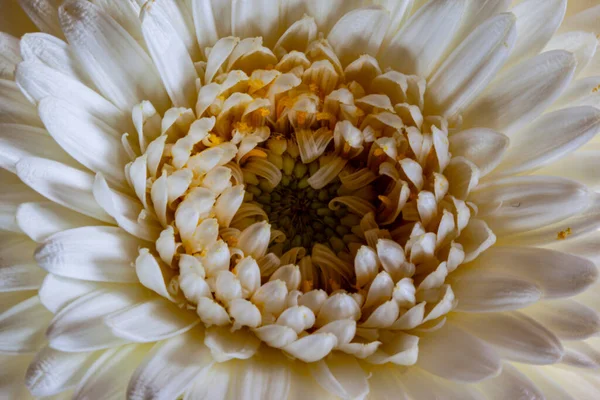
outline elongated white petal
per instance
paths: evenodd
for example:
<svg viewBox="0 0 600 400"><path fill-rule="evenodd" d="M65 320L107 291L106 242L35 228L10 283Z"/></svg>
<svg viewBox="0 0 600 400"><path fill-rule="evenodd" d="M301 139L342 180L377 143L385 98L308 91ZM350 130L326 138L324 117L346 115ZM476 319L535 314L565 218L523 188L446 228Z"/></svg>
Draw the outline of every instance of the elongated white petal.
<svg viewBox="0 0 600 400"><path fill-rule="evenodd" d="M77 387L74 398L80 400L91 398L102 400L115 400L121 397L126 390L129 380L135 369L141 363L151 346L147 345L142 345L132 344L108 350L101 355L90 367L85 369L85 373Z"/></svg>
<svg viewBox="0 0 600 400"><path fill-rule="evenodd" d="M509 236L500 240L504 244L534 245L539 244L552 244L561 245L558 241L568 237L572 239L577 237L591 234L598 229L600 222L600 205L599 198L593 195L591 205L581 212L575 215L556 223L542 227L538 229L528 231ZM561 249L569 252L568 248Z"/></svg>
<svg viewBox="0 0 600 400"><path fill-rule="evenodd" d="M509 135L518 130L534 119L560 95L572 79L576 66L576 59L572 54L561 50L556 50L543 53L525 61L513 67L494 81L486 92L466 111L464 116L467 127L487 127Z"/></svg>
<svg viewBox="0 0 600 400"><path fill-rule="evenodd" d="M18 86L12 80L4 79L0 79L0 123L19 124L24 124L41 128L43 125L37 115L37 110L23 94Z"/></svg>
<svg viewBox="0 0 600 400"><path fill-rule="evenodd" d="M327 34L340 17L353 10L365 4L360 0L333 0L326 2L321 2L317 0L283 0L281 3L281 17L287 27L299 19L304 14L314 17L320 32Z"/></svg>
<svg viewBox="0 0 600 400"><path fill-rule="evenodd" d="M555 50L564 50L572 52L577 59L577 68L575 74L576 76L586 69L594 57L597 49L598 40L595 34L591 32L576 31L560 34L552 38L544 50L546 51Z"/></svg>
<svg viewBox="0 0 600 400"><path fill-rule="evenodd" d="M477 382L499 373L501 369L501 364L497 353L488 345L476 337L451 324L447 323L440 329L423 336L419 344L419 356L417 365L431 373L444 378L464 382Z"/></svg>
<svg viewBox="0 0 600 400"><path fill-rule="evenodd" d="M38 65L42 64L75 80L83 83L93 89L93 84L89 79L73 53L67 43L57 37L46 33L41 33L35 32L26 34L22 37L20 42L21 54L24 61L31 61Z"/></svg>
<svg viewBox="0 0 600 400"><path fill-rule="evenodd" d="M97 356L97 353L84 352L76 353L70 353L58 351L52 348L46 347L39 352L27 370L25 378L25 384L32 394L36 396L49 396L57 394L77 384L80 380L88 367L93 363Z"/></svg>
<svg viewBox="0 0 600 400"><path fill-rule="evenodd" d="M470 271L460 275L451 277L452 287L458 301L456 310L466 312L489 312L518 309L526 307L540 300L543 294L541 290L536 284L529 281L505 274L488 271L480 273Z"/></svg>
<svg viewBox="0 0 600 400"><path fill-rule="evenodd" d="M485 88L489 82L493 79L508 57L516 39L515 16L509 12L489 19L477 27L446 60L428 82L428 89L426 93L426 104L433 109L445 116L453 116L468 107L471 103ZM465 64L465 60L469 60L469 64Z"/></svg>
<svg viewBox="0 0 600 400"><path fill-rule="evenodd" d="M344 15L333 27L327 36L327 40L331 45L336 54L344 65L348 64L360 56L367 54L372 56L376 56L387 31L390 21L389 13L384 8L369 7L354 10Z"/></svg>
<svg viewBox="0 0 600 400"><path fill-rule="evenodd" d="M230 383L235 375L239 370L239 364L235 363L220 364L216 362L210 369L205 371L198 376L191 385L187 388L183 398L185 400L226 400L230 387Z"/></svg>
<svg viewBox="0 0 600 400"><path fill-rule="evenodd" d="M17 174L22 181L40 194L56 203L104 222L112 222L112 218L97 204L92 195L93 175L55 161L33 157L27 157L20 160L16 166Z"/></svg>
<svg viewBox="0 0 600 400"><path fill-rule="evenodd" d="M201 335L194 331L179 335L156 344L135 371L129 383L127 390L127 398L134 400L141 400L151 398L176 398L180 396L197 376L205 370L210 368L214 362L207 347L203 345Z"/></svg>
<svg viewBox="0 0 600 400"><path fill-rule="evenodd" d="M29 202L21 204L16 211L16 222L19 228L34 241L39 242L43 242L54 234L63 231L88 226L101 225L100 221L75 212L69 209L52 202L44 201L39 202Z"/></svg>
<svg viewBox="0 0 600 400"><path fill-rule="evenodd" d="M482 400L485 398L483 394L474 388L474 385L467 385L438 377L422 369L413 367L405 371L399 378L407 394L413 399L431 399L442 398L450 400Z"/></svg>
<svg viewBox="0 0 600 400"><path fill-rule="evenodd" d="M143 300L144 292L138 285L125 288L120 288L116 290L97 290L77 299L56 314L48 327L47 336L50 346L55 349L68 352L91 351L125 344L126 341L114 335L108 327L103 324L102 319L105 315L127 308Z"/></svg>
<svg viewBox="0 0 600 400"><path fill-rule="evenodd" d="M271 353L267 353L264 358L253 358L239 365L239 368L231 376L232 378L230 382L231 388L229 394L232 398L241 399L249 395L256 396L261 399L270 400L289 399L289 393L292 382L291 367L287 360L280 355Z"/></svg>
<svg viewBox="0 0 600 400"><path fill-rule="evenodd" d="M144 37L152 57L174 106L179 107L191 107L195 101L195 87L194 83L197 76L193 63L185 46L168 17L159 6L156 6L152 3L147 3L143 8L140 16Z"/></svg>
<svg viewBox="0 0 600 400"><path fill-rule="evenodd" d="M56 2L49 0L19 0L19 3L25 12L38 28L42 31L58 37L62 37L62 32L60 27Z"/></svg>
<svg viewBox="0 0 600 400"><path fill-rule="evenodd" d="M534 320L518 312L508 313L462 314L458 316L455 323L474 334L479 338L493 345L502 357L519 362L535 364L551 364L556 362L562 357L563 349L560 340L545 327Z"/></svg>
<svg viewBox="0 0 600 400"><path fill-rule="evenodd" d="M5 79L14 80L14 75L15 67L22 59L19 53L19 39L7 33L2 32L0 35L0 48L2 51L0 54L0 78Z"/></svg>
<svg viewBox="0 0 600 400"><path fill-rule="evenodd" d="M0 351L14 354L32 352L36 351L44 344L44 330L51 318L51 314L44 308L37 297L31 297L6 310L0 314Z"/></svg>
<svg viewBox="0 0 600 400"><path fill-rule="evenodd" d="M167 97L157 72L150 58L139 44L119 25L109 16L96 6L86 1L78 0L69 0L62 5L59 10L59 17L62 28L74 52L96 86L104 96L122 110L127 110L144 100L149 100L160 109L166 108Z"/></svg>
<svg viewBox="0 0 600 400"><path fill-rule="evenodd" d="M498 173L493 175L515 175L548 164L577 149L594 137L600 129L600 111L594 107L583 106L563 109L544 115L526 128L511 137L511 145L498 168Z"/></svg>
<svg viewBox="0 0 600 400"><path fill-rule="evenodd" d="M529 378L526 374L524 374L507 362L502 365L502 373L497 377L483 381L481 384L488 398L492 400L497 400L513 398L517 398L524 394L533 400L540 400L544 398L543 394Z"/></svg>
<svg viewBox="0 0 600 400"><path fill-rule="evenodd" d="M143 38L139 21L140 6L140 2L133 1L121 2L116 2L108 0L93 0L92 2L109 15L135 39L141 46L145 48L145 44Z"/></svg>
<svg viewBox="0 0 600 400"><path fill-rule="evenodd" d="M123 170L129 159L123 148L119 139L119 133L108 126L93 116L80 109L58 99L46 98L40 102L38 109L41 118L49 132L59 145L76 160L96 173L101 172L112 182L121 185L126 185Z"/></svg>
<svg viewBox="0 0 600 400"><path fill-rule="evenodd" d="M18 177L6 170L0 170L0 178L3 183L4 192L0 194L0 230L19 233L23 230L18 225L16 218L16 214L19 206L25 202L44 201L45 199L26 185L21 182Z"/></svg>
<svg viewBox="0 0 600 400"><path fill-rule="evenodd" d="M56 313L71 302L81 296L102 288L109 285L96 282L74 279L63 277L49 273L46 277L38 293L40 300L45 307L52 312Z"/></svg>
<svg viewBox="0 0 600 400"><path fill-rule="evenodd" d="M110 314L104 318L104 323L109 326L115 335L124 339L136 342L153 342L166 339L183 333L191 329L200 322L197 315L193 312L185 309L181 310L175 305L161 298L157 298L140 304L137 304L127 309Z"/></svg>
<svg viewBox="0 0 600 400"><path fill-rule="evenodd" d="M36 250L36 260L40 266L48 271L61 276L87 280L109 282L138 282L132 263L135 259L139 243L136 239L120 229L115 227L95 227L91 226L69 230L55 234Z"/></svg>
<svg viewBox="0 0 600 400"><path fill-rule="evenodd" d="M517 30L518 34L516 43L509 62L513 63L534 55L544 48L546 44L558 29L564 17L567 5L567 0L525 0L510 10L517 16Z"/></svg>
<svg viewBox="0 0 600 400"><path fill-rule="evenodd" d="M40 287L45 275L44 271L39 268L36 263L23 263L15 264L2 262L0 265L0 292L7 292L27 290L36 289Z"/></svg>
<svg viewBox="0 0 600 400"><path fill-rule="evenodd" d="M587 259L556 251L546 249L527 247L513 247L504 246L490 248L480 256L473 264L483 271L494 273L506 273L535 284L542 290L546 298L552 298L569 297L582 292L588 287L595 282L598 277L598 271L592 262ZM569 265L569 268L564 268L564 265Z"/></svg>
<svg viewBox="0 0 600 400"><path fill-rule="evenodd" d="M458 29L466 7L466 1L456 1L432 0L422 7L408 20L406 24L391 40L386 48L382 48L379 57L382 63L406 74L415 74L427 78L440 62Z"/></svg>
<svg viewBox="0 0 600 400"><path fill-rule="evenodd" d="M582 340L597 335L600 330L600 316L595 310L577 301L568 299L562 299L541 303L524 310L525 313L540 323L546 328L553 332L556 336L563 340Z"/></svg>
<svg viewBox="0 0 600 400"><path fill-rule="evenodd" d="M117 131L113 133L111 129L107 129L107 132L116 137L120 136L120 130L129 130L130 124L127 115L95 91L91 89L80 81L78 76L67 76L63 72L42 64L36 60L19 63L15 76L15 80L21 89L38 104L43 98L52 97L61 100L78 109L82 109ZM72 62L68 59L62 62Z"/></svg>
<svg viewBox="0 0 600 400"><path fill-rule="evenodd" d="M600 99L600 93L599 95L596 88L600 83L600 76L593 76L573 81L570 85L556 101L550 106L549 110L554 110L570 106L572 107L577 106L583 106L587 105L592 106L598 106Z"/></svg>
<svg viewBox="0 0 600 400"><path fill-rule="evenodd" d="M0 167L16 173L16 165L20 159L27 157L42 157L46 159L52 160L71 165L75 165L72 159L63 151L46 131L40 128L31 126L16 124L9 124L1 123L0 128L2 135L0 138Z"/></svg>
<svg viewBox="0 0 600 400"><path fill-rule="evenodd" d="M343 398L364 398L367 394L369 390L369 386L367 382L367 376L354 357L342 354L335 354L326 360L322 360L309 365L310 372L314 379L328 392L333 395Z"/></svg>
<svg viewBox="0 0 600 400"><path fill-rule="evenodd" d="M525 176L521 177L507 178L481 185L472 194L470 199L479 206L479 217L487 222L496 235L500 236L527 231L543 227L576 215L587 209L591 204L592 198L587 188L575 182L560 178L536 176Z"/></svg>
<svg viewBox="0 0 600 400"><path fill-rule="evenodd" d="M241 38L250 37L261 36L267 46L274 46L279 26L279 4L274 4L268 0L232 0L231 9L231 26L232 34Z"/></svg>
<svg viewBox="0 0 600 400"><path fill-rule="evenodd" d="M231 20L230 15L231 7L231 3L211 0L192 0L192 7L193 17L198 44L203 52L205 47L214 45L220 37L224 37L231 34Z"/></svg>

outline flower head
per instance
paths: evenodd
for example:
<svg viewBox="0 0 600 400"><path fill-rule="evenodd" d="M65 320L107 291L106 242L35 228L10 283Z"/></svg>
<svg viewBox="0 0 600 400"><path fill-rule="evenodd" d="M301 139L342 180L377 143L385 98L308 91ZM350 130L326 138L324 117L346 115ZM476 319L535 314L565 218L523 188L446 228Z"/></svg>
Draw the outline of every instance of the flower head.
<svg viewBox="0 0 600 400"><path fill-rule="evenodd" d="M258 398L479 398L550 397L558 391L581 399L598 395L597 377L588 371L599 367L598 331L594 243L599 225L594 138L600 127L595 57L597 40L591 20L599 11L562 0L524 0L510 7L508 1L344 2L153 0L147 1L21 0L21 7L44 33L0 37L0 163L5 194L0 196L2 237L0 291L8 306L0 316L0 362L10 366L9 396L66 394L79 398L241 398L249 393Z"/></svg>

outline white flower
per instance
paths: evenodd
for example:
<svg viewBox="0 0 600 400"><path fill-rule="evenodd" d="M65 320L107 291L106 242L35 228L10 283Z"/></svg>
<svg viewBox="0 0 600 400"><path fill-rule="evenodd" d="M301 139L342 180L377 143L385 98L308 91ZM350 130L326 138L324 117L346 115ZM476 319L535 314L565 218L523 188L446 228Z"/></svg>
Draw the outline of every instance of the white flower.
<svg viewBox="0 0 600 400"><path fill-rule="evenodd" d="M0 5L0 27L16 34L0 33L0 327L0 397L14 399L54 396L81 399L304 399L308 398L383 399L590 399L600 397L600 304L596 268L600 223L597 133L600 128L600 63L596 51L600 6L591 1L543 0L397 0L393 1L207 0L18 0L24 11L42 32L22 34L6 4Z"/></svg>

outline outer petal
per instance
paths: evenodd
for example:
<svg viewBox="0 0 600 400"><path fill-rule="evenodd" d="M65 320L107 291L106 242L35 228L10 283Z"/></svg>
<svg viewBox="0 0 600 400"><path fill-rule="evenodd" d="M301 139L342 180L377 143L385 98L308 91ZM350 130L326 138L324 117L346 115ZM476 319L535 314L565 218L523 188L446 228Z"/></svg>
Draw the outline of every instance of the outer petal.
<svg viewBox="0 0 600 400"><path fill-rule="evenodd" d="M17 175L23 182L48 199L73 210L105 222L113 222L112 218L97 204L93 197L92 190L94 177L90 174L58 162L36 157L27 157L20 160L16 166Z"/></svg>
<svg viewBox="0 0 600 400"><path fill-rule="evenodd" d="M457 381L470 382L477 382L499 373L501 369L501 364L497 354L492 348L474 336L446 322L442 328L434 332L430 332L422 337L419 344L419 357L417 365L432 373L441 377Z"/></svg>
<svg viewBox="0 0 600 400"><path fill-rule="evenodd" d="M40 30L58 37L62 37L62 33L58 19L58 12L56 2L49 0L18 0L19 4L30 19ZM15 14L11 12L6 12L6 16ZM22 33L34 31L30 28ZM6 30L4 23L2 26L2 31ZM28 20L26 26L32 24Z"/></svg>
<svg viewBox="0 0 600 400"><path fill-rule="evenodd" d="M44 345L44 330L51 318L51 314L44 308L37 297L31 297L6 310L0 314L0 351L6 353L13 354L34 352Z"/></svg>
<svg viewBox="0 0 600 400"><path fill-rule="evenodd" d="M555 223L577 215L585 211L592 203L593 197L587 188L575 182L560 178L540 176L519 176L494 181L479 186L470 196L470 200L477 204L479 208L478 217L486 222L498 237L529 231Z"/></svg>
<svg viewBox="0 0 600 400"><path fill-rule="evenodd" d="M576 75L579 75L590 63L596 52L598 40L595 34L591 32L576 31L561 34L553 37L544 50L546 51L555 50L566 50L571 52L577 57L577 64Z"/></svg>
<svg viewBox="0 0 600 400"><path fill-rule="evenodd" d="M514 14L506 13L487 20L474 30L448 58L429 80L426 95L426 104L433 109L445 116L452 116L464 110L481 93L503 65L509 55L516 38L515 19Z"/></svg>
<svg viewBox="0 0 600 400"><path fill-rule="evenodd" d="M57 143L72 157L83 165L95 172L102 172L110 181L119 185L126 186L125 178L123 170L129 159L119 139L119 132L114 130L87 112L58 99L46 98L39 103L38 111L44 124Z"/></svg>
<svg viewBox="0 0 600 400"><path fill-rule="evenodd" d="M514 63L533 55L543 49L546 44L554 34L560 25L564 17L568 0L525 0L511 10L517 16L517 28L518 36L516 44L510 58L510 63Z"/></svg>
<svg viewBox="0 0 600 400"><path fill-rule="evenodd" d="M54 160L71 165L75 164L68 154L63 151L46 131L40 128L26 125L9 124L1 123L0 128L2 135L0 138L0 167L16 173L16 165L20 159L28 157L42 157L50 160Z"/></svg>
<svg viewBox="0 0 600 400"><path fill-rule="evenodd" d="M390 21L389 13L385 9L381 8L370 7L351 11L338 20L330 32L327 39L342 63L346 65L358 58L360 56L366 54L373 56L377 55L381 44L387 31Z"/></svg>
<svg viewBox="0 0 600 400"><path fill-rule="evenodd" d="M166 95L151 59L133 38L109 16L91 3L81 0L69 0L62 5L59 10L59 17L63 31L78 58L95 84L104 96L110 100L121 109L127 110L144 100L149 100L160 109L166 108Z"/></svg>
<svg viewBox="0 0 600 400"><path fill-rule="evenodd" d="M90 351L113 347L127 342L113 335L109 328L103 325L102 317L113 312L130 306L140 301L145 293L137 286L113 290L97 290L77 299L56 314L48 327L47 336L50 346L55 349L68 352L77 352Z"/></svg>
<svg viewBox="0 0 600 400"><path fill-rule="evenodd" d="M78 114L84 112L83 116L89 119L88 114L104 122L96 124L103 127L107 134L116 137L120 137L123 131L130 129L131 125L131 117L119 109L95 91L86 86L86 82L73 71L73 67L64 67L58 71L54 64L71 66L77 61L69 58L55 60L54 57L43 64L37 59L24 61L18 65L15 75L15 81L32 102L39 104L45 97L53 97L67 103L76 109ZM47 53L58 50L51 48L40 50ZM21 51L32 51L26 48ZM53 66L44 65L49 63Z"/></svg>
<svg viewBox="0 0 600 400"><path fill-rule="evenodd" d="M40 243L44 241L54 234L63 231L88 226L92 226L101 225L101 221L82 215L55 203L46 201L41 202L30 202L22 203L16 211L16 222L21 230L33 240Z"/></svg>
<svg viewBox="0 0 600 400"><path fill-rule="evenodd" d="M529 378L526 374L524 374L508 363L504 363L502 367L502 373L497 377L483 381L481 385L485 393L490 400L514 399L519 397L533 400L540 400L544 399L544 395Z"/></svg>
<svg viewBox="0 0 600 400"><path fill-rule="evenodd" d="M543 292L546 298L570 297L582 292L597 280L598 272L594 264L587 259L552 250L529 247L506 247L502 246L489 249L480 256L465 273L469 274L473 273L478 269L483 273L499 273L519 278L537 285ZM564 268L564 265L569 265L569 268Z"/></svg>
<svg viewBox="0 0 600 400"><path fill-rule="evenodd" d="M135 305L127 309L113 313L105 317L104 321L111 329L114 334L122 338L136 342L153 342L166 339L183 333L191 329L200 322L197 315L192 311L178 308L177 306L161 298L157 298L146 302Z"/></svg>
<svg viewBox="0 0 600 400"><path fill-rule="evenodd" d="M48 396L55 395L77 384L80 380L87 369L97 357L97 353L84 352L76 353L68 353L59 351L46 347L39 352L29 367L25 379L25 384L32 394L36 396Z"/></svg>
<svg viewBox="0 0 600 400"><path fill-rule="evenodd" d="M177 34L175 28L161 8L150 2L143 7L141 15L142 31L152 57L164 84L175 107L190 107L194 105L196 96L195 83L197 76L193 62L184 44Z"/></svg>
<svg viewBox="0 0 600 400"><path fill-rule="evenodd" d="M523 62L510 69L494 81L490 87L466 112L464 116L466 127L483 126L509 134L521 128L543 112L563 91L567 87L573 76L576 66L576 59L572 54L564 51L557 50L544 53Z"/></svg>
<svg viewBox="0 0 600 400"><path fill-rule="evenodd" d="M563 350L560 340L546 328L534 320L518 312L509 313L495 313L460 315L454 320L457 325L469 331L481 339L493 345L502 357L514 361L535 364L552 364L560 360L563 354Z"/></svg>
<svg viewBox="0 0 600 400"><path fill-rule="evenodd" d="M279 4L273 2L269 0L231 0L231 27L233 35L242 38L261 36L267 46L271 46L275 44L279 27Z"/></svg>
<svg viewBox="0 0 600 400"><path fill-rule="evenodd" d="M158 343L152 349L136 370L131 378L127 391L127 398L133 400L141 400L153 398L163 398L167 399L176 398L182 394L195 378L206 369L212 367L213 361L209 349L203 345L197 331L192 331Z"/></svg>
<svg viewBox="0 0 600 400"><path fill-rule="evenodd" d="M135 270L130 264L135 260L139 244L137 240L120 229L115 227L99 227L87 226L58 233L52 236L41 246L36 251L36 260L40 266L48 271L62 276L93 281L116 282L137 282Z"/></svg>
<svg viewBox="0 0 600 400"><path fill-rule="evenodd" d="M584 106L564 109L544 115L524 130L511 136L511 145L494 175L516 175L550 163L572 152L583 145L594 137L600 129L600 110L590 106Z"/></svg>
<svg viewBox="0 0 600 400"><path fill-rule="evenodd" d="M342 354L336 354L327 359L309 364L310 371L314 379L325 389L331 394L343 398L364 398L369 391L369 386L367 382L367 376L354 357Z"/></svg>
<svg viewBox="0 0 600 400"><path fill-rule="evenodd" d="M74 399L79 400L89 399L102 400L115 400L122 399L126 391L129 380L136 367L141 363L144 357L150 348L150 345L138 345L132 344L109 350L103 354L88 368L84 371L85 373L78 386L74 395Z"/></svg>
<svg viewBox="0 0 600 400"><path fill-rule="evenodd" d="M235 370L230 374L231 378L229 385L230 389L228 393L229 398L234 399L254 398L263 400L273 400L288 399L292 379L291 374L291 363L276 352L264 351L260 358L256 357L244 361L238 362ZM213 383L206 382L209 386Z"/></svg>
<svg viewBox="0 0 600 400"><path fill-rule="evenodd" d="M388 44L387 48L382 48L380 52L380 59L383 64L408 74L414 74L424 77L428 77L442 59L459 27L466 7L466 1L460 0L454 1L432 0L418 10Z"/></svg>

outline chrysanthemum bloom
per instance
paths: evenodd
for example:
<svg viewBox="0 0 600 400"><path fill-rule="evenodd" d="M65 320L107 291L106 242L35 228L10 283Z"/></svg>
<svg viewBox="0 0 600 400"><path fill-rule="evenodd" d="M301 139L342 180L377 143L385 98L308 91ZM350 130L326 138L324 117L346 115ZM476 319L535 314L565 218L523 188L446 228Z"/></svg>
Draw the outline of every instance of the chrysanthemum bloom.
<svg viewBox="0 0 600 400"><path fill-rule="evenodd" d="M88 399L416 399L591 399L600 397L599 290L596 284L600 218L600 151L594 138L600 127L600 55L595 57L600 10L592 1L536 0L433 0L427 1L173 0L18 0L40 31L17 37L0 33L0 156L2 191L0 198L1 251L0 256L0 398L42 397Z"/></svg>

